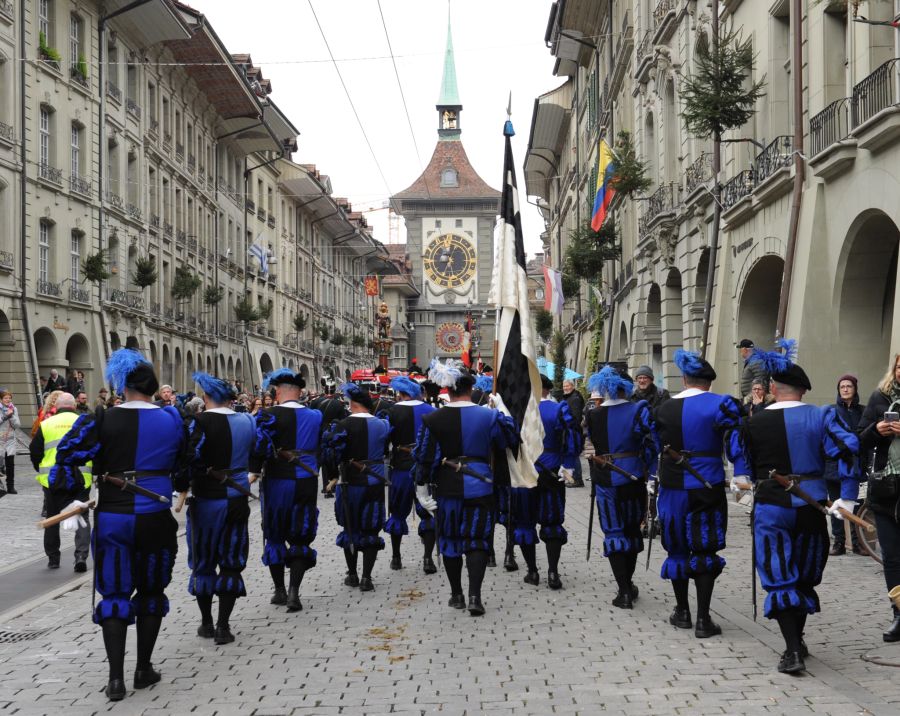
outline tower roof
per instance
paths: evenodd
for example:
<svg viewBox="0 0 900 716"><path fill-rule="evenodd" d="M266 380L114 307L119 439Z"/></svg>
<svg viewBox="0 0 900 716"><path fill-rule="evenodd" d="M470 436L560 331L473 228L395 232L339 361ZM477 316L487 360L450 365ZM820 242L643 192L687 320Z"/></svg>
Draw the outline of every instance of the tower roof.
<svg viewBox="0 0 900 716"><path fill-rule="evenodd" d="M450 22L448 17L447 39L445 53L443 73L441 88L439 98L437 104L438 107L449 106L461 106L458 93L457 80Z"/></svg>
<svg viewBox="0 0 900 716"><path fill-rule="evenodd" d="M459 198L497 198L501 193L489 186L477 173L470 163L461 140L450 140L437 142L432 158L422 174L412 185L394 195L394 199L436 199ZM442 181L445 169L455 169L455 182Z"/></svg>

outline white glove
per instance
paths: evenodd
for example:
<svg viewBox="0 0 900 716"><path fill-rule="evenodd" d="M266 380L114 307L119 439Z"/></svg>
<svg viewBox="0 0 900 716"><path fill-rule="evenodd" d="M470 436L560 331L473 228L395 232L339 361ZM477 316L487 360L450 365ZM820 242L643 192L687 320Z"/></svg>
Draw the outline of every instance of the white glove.
<svg viewBox="0 0 900 716"><path fill-rule="evenodd" d="M60 522L62 530L67 531L74 531L78 529L87 527L87 523L81 514L76 514ZM86 508L88 507L87 503L75 500L66 507L62 512L66 512L76 508Z"/></svg>
<svg viewBox="0 0 900 716"><path fill-rule="evenodd" d="M260 478L260 474L258 473L248 473L248 483L251 485L255 483Z"/></svg>
<svg viewBox="0 0 900 716"><path fill-rule="evenodd" d="M416 485L416 497L421 507L433 515L435 514L437 507L437 501L431 496L427 485Z"/></svg>
<svg viewBox="0 0 900 716"><path fill-rule="evenodd" d="M752 489L752 484L749 477L744 475L735 475L731 481L730 488L731 492L736 494L742 492L747 491Z"/></svg>
<svg viewBox="0 0 900 716"><path fill-rule="evenodd" d="M511 415L508 409L505 405L502 398L499 393L492 393L490 396L489 403L492 407L498 410L502 413L506 415Z"/></svg>
<svg viewBox="0 0 900 716"><path fill-rule="evenodd" d="M657 488L657 481L652 479L647 481L647 491L648 495L653 496L656 494Z"/></svg>
<svg viewBox="0 0 900 716"><path fill-rule="evenodd" d="M841 498L834 501L827 511L833 516L841 520L845 519L839 511L840 508L846 509L848 512L852 513L857 505L855 501Z"/></svg>
<svg viewBox="0 0 900 716"><path fill-rule="evenodd" d="M573 470L561 466L559 470L560 477L560 481L566 484L574 484Z"/></svg>

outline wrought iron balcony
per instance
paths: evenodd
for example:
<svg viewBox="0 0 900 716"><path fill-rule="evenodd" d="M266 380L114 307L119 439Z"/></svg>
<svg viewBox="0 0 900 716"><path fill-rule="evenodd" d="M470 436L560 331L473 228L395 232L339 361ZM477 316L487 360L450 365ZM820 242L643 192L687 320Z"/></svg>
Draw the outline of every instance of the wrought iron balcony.
<svg viewBox="0 0 900 716"><path fill-rule="evenodd" d="M11 125L1 122L0 123L0 139L5 140L10 143L14 143L15 141L14 129Z"/></svg>
<svg viewBox="0 0 900 716"><path fill-rule="evenodd" d="M125 209L125 203L123 198L119 195L113 192L108 191L106 194L106 200L109 205L119 211L124 213Z"/></svg>
<svg viewBox="0 0 900 716"><path fill-rule="evenodd" d="M158 131L159 125L158 119L154 117L151 117L149 123L149 132L155 135L158 135Z"/></svg>
<svg viewBox="0 0 900 716"><path fill-rule="evenodd" d="M37 293L47 296L57 297L58 298L62 296L60 284L51 282L46 280L37 280Z"/></svg>
<svg viewBox="0 0 900 716"><path fill-rule="evenodd" d="M782 168L789 166L793 158L793 140L791 136L783 135L775 138L754 160L755 183L759 185Z"/></svg>
<svg viewBox="0 0 900 716"><path fill-rule="evenodd" d="M166 237L171 238L173 234L173 226L167 222L163 224L163 232Z"/></svg>
<svg viewBox="0 0 900 716"><path fill-rule="evenodd" d="M182 162L184 161L184 144L176 142L175 147L175 152L177 161Z"/></svg>
<svg viewBox="0 0 900 716"><path fill-rule="evenodd" d="M174 309L173 307L165 307L163 311L163 317L169 320L174 320L175 316Z"/></svg>
<svg viewBox="0 0 900 716"><path fill-rule="evenodd" d="M11 22L14 18L14 11L12 2L9 2L9 0L0 0L0 15L7 17Z"/></svg>
<svg viewBox="0 0 900 716"><path fill-rule="evenodd" d="M88 78L77 65L72 65L70 68L70 78L80 86L86 89L90 87Z"/></svg>
<svg viewBox="0 0 900 716"><path fill-rule="evenodd" d="M179 246L184 246L186 239L186 230L178 230L176 233L176 244Z"/></svg>
<svg viewBox="0 0 900 716"><path fill-rule="evenodd" d="M257 212L257 217L259 221L264 222L266 221L266 211L261 209Z"/></svg>
<svg viewBox="0 0 900 716"><path fill-rule="evenodd" d="M154 229L159 229L161 225L160 219L159 215L155 214L151 214L149 221L150 227Z"/></svg>
<svg viewBox="0 0 900 716"><path fill-rule="evenodd" d="M38 173L40 178L42 179L58 185L62 185L62 170L58 169L47 164L39 164Z"/></svg>
<svg viewBox="0 0 900 716"><path fill-rule="evenodd" d="M712 178L712 155L708 153L704 152L686 169L685 176L687 194L692 194L699 187L709 182Z"/></svg>
<svg viewBox="0 0 900 716"><path fill-rule="evenodd" d="M143 310L145 306L145 302L143 296L134 294L128 294L126 298L126 303L129 307L134 309Z"/></svg>
<svg viewBox="0 0 900 716"><path fill-rule="evenodd" d="M187 161L187 165L189 172L193 173L196 168L196 159L194 155L188 153Z"/></svg>
<svg viewBox="0 0 900 716"><path fill-rule="evenodd" d="M115 100L119 103L121 103L123 98L122 90L111 81L107 81L106 88L107 96Z"/></svg>
<svg viewBox="0 0 900 716"><path fill-rule="evenodd" d="M250 199L246 199L246 209L250 214L255 213L255 203L254 201Z"/></svg>
<svg viewBox="0 0 900 716"><path fill-rule="evenodd" d="M163 135L163 144L165 149L169 150L171 147L172 137L170 133L166 132Z"/></svg>
<svg viewBox="0 0 900 716"><path fill-rule="evenodd" d="M206 176L205 169L202 167L197 170L197 180L199 185L201 189L205 186L206 180Z"/></svg>
<svg viewBox="0 0 900 716"><path fill-rule="evenodd" d="M74 286L71 286L69 290L69 296L70 300L76 302L84 304L90 304L90 294L88 290Z"/></svg>
<svg viewBox="0 0 900 716"><path fill-rule="evenodd" d="M674 211L677 192L673 183L661 184L656 191L647 199L647 208L640 220L643 230L639 229L639 233L645 233L649 224L661 215L665 213Z"/></svg>
<svg viewBox="0 0 900 716"><path fill-rule="evenodd" d="M108 300L113 303L119 304L124 306L127 305L128 295L126 291L119 289L110 289L108 293Z"/></svg>
<svg viewBox="0 0 900 716"><path fill-rule="evenodd" d="M675 0L659 0L653 13L653 27L654 31L658 28L665 19L668 14L675 11Z"/></svg>
<svg viewBox="0 0 900 716"><path fill-rule="evenodd" d="M755 185L753 169L748 169L740 172L725 184L722 188L721 199L722 207L726 211L732 207L752 192Z"/></svg>
<svg viewBox="0 0 900 716"><path fill-rule="evenodd" d="M267 220L267 225L272 228L275 228L276 224L276 221L274 215L270 213Z"/></svg>
<svg viewBox="0 0 900 716"><path fill-rule="evenodd" d="M853 127L858 126L874 116L879 112L897 103L897 66L900 58L894 58L884 63L860 82L854 86L852 94L853 120Z"/></svg>
<svg viewBox="0 0 900 716"><path fill-rule="evenodd" d="M126 101L126 112L131 115L137 119L141 119L141 108L134 99L128 98Z"/></svg>
<svg viewBox="0 0 900 716"><path fill-rule="evenodd" d="M140 208L135 204L129 203L126 208L127 213L130 218L136 221L140 222L142 218L142 212Z"/></svg>
<svg viewBox="0 0 900 716"><path fill-rule="evenodd" d="M0 250L0 269L11 270L14 268L14 256L10 251Z"/></svg>
<svg viewBox="0 0 900 716"><path fill-rule="evenodd" d="M92 188L91 181L76 175L71 175L69 178L70 191L77 193L84 196L90 196Z"/></svg>
<svg viewBox="0 0 900 716"><path fill-rule="evenodd" d="M189 236L187 239L187 246L188 250L192 252L196 252L198 247L198 243L195 236Z"/></svg>
<svg viewBox="0 0 900 716"><path fill-rule="evenodd" d="M49 51L39 48L38 52L40 61L45 67L49 67L58 73L60 72L60 65L59 60L52 57Z"/></svg>

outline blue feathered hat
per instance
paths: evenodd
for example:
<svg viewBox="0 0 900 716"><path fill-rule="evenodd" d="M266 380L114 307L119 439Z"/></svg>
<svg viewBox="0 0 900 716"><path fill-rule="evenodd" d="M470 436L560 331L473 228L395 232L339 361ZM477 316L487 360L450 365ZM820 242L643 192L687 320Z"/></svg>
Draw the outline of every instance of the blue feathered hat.
<svg viewBox="0 0 900 716"><path fill-rule="evenodd" d="M224 403L230 401L234 396L234 389L225 381L203 372L193 372L192 379L198 384L205 394L209 396L211 400L217 403Z"/></svg>
<svg viewBox="0 0 900 716"><path fill-rule="evenodd" d="M480 390L484 393L489 393L493 391L493 377L489 375L482 375L477 375L475 382L475 389Z"/></svg>
<svg viewBox="0 0 900 716"><path fill-rule="evenodd" d="M397 393L403 393L410 396L411 398L416 399L420 397L422 392L422 388L416 381L404 376L397 376L390 380L389 386Z"/></svg>
<svg viewBox="0 0 900 716"><path fill-rule="evenodd" d="M263 389L267 390L272 386L276 386L282 384L287 384L294 385L302 389L306 386L305 380L299 374L295 374L290 368L284 367L266 374L263 383Z"/></svg>
<svg viewBox="0 0 900 716"><path fill-rule="evenodd" d="M715 380L717 375L711 364L701 357L699 353L681 349L677 349L674 353L674 361L681 372L685 376L711 382Z"/></svg>
<svg viewBox="0 0 900 716"><path fill-rule="evenodd" d="M364 406L370 411L374 406L373 401L369 392L358 384L352 382L348 382L341 385L339 389L341 393L347 397L351 401L356 402Z"/></svg>
<svg viewBox="0 0 900 716"><path fill-rule="evenodd" d="M151 396L155 394L159 387L152 365L138 351L128 348L123 348L112 353L107 362L105 373L105 378L116 394L122 394L127 387L144 395Z"/></svg>
<svg viewBox="0 0 900 716"><path fill-rule="evenodd" d="M776 341L777 350L771 351L765 351L755 347L749 361L756 363L763 363L771 379L780 384L811 390L811 384L808 377L803 368L794 362L797 352L797 340L784 338Z"/></svg>
<svg viewBox="0 0 900 716"><path fill-rule="evenodd" d="M618 398L620 390L624 392L625 397L630 397L634 390L634 383L610 365L605 365L600 371L591 375L588 381L588 388L592 393L597 393L601 395L605 395L611 398Z"/></svg>

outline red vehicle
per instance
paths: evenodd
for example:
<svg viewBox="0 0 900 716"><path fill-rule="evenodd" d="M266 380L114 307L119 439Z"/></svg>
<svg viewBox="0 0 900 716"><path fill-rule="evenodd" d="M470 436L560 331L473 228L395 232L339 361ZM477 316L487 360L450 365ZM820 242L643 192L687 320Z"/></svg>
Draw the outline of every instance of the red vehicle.
<svg viewBox="0 0 900 716"><path fill-rule="evenodd" d="M400 376L407 376L408 372L392 369L389 370L385 373L376 373L370 369L362 369L354 371L351 375L350 381L356 383L365 388L371 393L379 393L381 386L388 386L392 378Z"/></svg>

